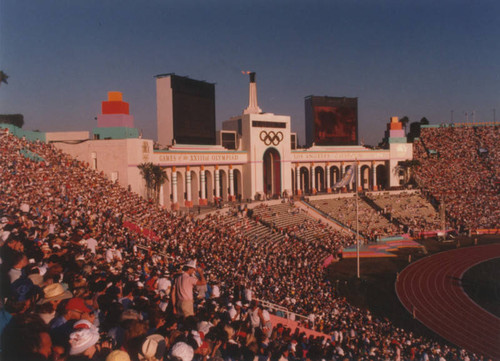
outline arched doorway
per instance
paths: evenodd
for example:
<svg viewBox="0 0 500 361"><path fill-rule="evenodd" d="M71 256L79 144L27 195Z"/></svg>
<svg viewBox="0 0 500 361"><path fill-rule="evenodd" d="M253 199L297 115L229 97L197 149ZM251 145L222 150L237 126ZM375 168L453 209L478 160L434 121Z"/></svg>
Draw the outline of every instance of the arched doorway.
<svg viewBox="0 0 500 361"><path fill-rule="evenodd" d="M336 166L331 166L330 169L330 182L331 186L332 186L340 180L340 171L338 167Z"/></svg>
<svg viewBox="0 0 500 361"><path fill-rule="evenodd" d="M171 185L170 181L171 177L171 174L169 174L165 183L161 186L160 197L160 205L164 206L169 208L171 204L170 198L171 194Z"/></svg>
<svg viewBox="0 0 500 361"><path fill-rule="evenodd" d="M194 171L190 171L191 177L191 193L192 201L194 205L198 205L199 203L199 187L198 174Z"/></svg>
<svg viewBox="0 0 500 361"><path fill-rule="evenodd" d="M370 170L371 170L370 166L366 165L362 165L360 169L360 180L362 188L363 189L369 189L370 187Z"/></svg>
<svg viewBox="0 0 500 361"><path fill-rule="evenodd" d="M183 206L184 206L184 200L186 199L185 188L185 182L183 173L179 171L176 171L177 179L177 203Z"/></svg>
<svg viewBox="0 0 500 361"><path fill-rule="evenodd" d="M310 193L309 183L310 185L309 178L309 170L307 167L303 166L300 169L300 174L301 188L303 192L303 193L307 194Z"/></svg>
<svg viewBox="0 0 500 361"><path fill-rule="evenodd" d="M228 192L229 194L228 187L229 187L228 182L228 178L227 174L224 170L220 169L219 172L220 181L219 184L219 194L223 201L227 201L228 199Z"/></svg>
<svg viewBox="0 0 500 361"><path fill-rule="evenodd" d="M263 156L263 177L264 193L269 196L280 195L281 193L281 158L279 152L274 148L268 148Z"/></svg>
<svg viewBox="0 0 500 361"><path fill-rule="evenodd" d="M237 200L241 200L242 196L242 178L240 170L236 169L233 170L234 184L234 196L235 194Z"/></svg>
<svg viewBox="0 0 500 361"><path fill-rule="evenodd" d="M206 170L205 171L205 175L206 179L205 188L206 186L205 192L208 202L213 202L214 196L214 190L212 173L210 171Z"/></svg>
<svg viewBox="0 0 500 361"><path fill-rule="evenodd" d="M379 189L385 189L387 185L387 171L386 166L381 164L376 167L377 181L377 185Z"/></svg>
<svg viewBox="0 0 500 361"><path fill-rule="evenodd" d="M318 192L322 192L325 191L325 186L324 179L325 181L324 171L323 167L319 166L317 166L314 168L315 176L315 181L316 189Z"/></svg>

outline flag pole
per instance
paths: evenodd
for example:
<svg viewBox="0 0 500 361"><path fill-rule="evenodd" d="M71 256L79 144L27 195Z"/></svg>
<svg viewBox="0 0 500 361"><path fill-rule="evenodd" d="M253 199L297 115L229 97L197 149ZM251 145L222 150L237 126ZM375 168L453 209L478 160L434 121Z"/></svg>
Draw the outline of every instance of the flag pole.
<svg viewBox="0 0 500 361"><path fill-rule="evenodd" d="M358 194L358 162L356 158L355 169L355 181L356 203L356 248L357 270L357 277L359 280L360 276L360 253L359 232L359 215Z"/></svg>

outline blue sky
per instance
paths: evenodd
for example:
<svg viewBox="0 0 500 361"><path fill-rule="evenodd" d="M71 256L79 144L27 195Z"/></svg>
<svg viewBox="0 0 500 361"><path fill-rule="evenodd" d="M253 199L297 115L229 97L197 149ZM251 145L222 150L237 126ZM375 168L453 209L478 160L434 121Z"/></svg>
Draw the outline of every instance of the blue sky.
<svg viewBox="0 0 500 361"><path fill-rule="evenodd" d="M109 91L121 91L145 137L156 139L156 99L154 75L170 72L216 83L216 116L219 130L222 121L241 113L248 103L248 80L240 70L257 71L259 104L263 111L289 115L302 143L304 139L304 97L310 95L359 97L360 138L369 144L375 144L381 139L390 116L409 116L411 122L425 116L434 124L450 121L451 109L457 122L465 120L464 112L475 112L477 121L493 121L493 109L500 109L500 1L409 1L346 0L342 1L277 1L233 1L187 0L183 1L43 0L0 0L0 68L9 75L8 84L0 86L0 113L22 113L25 117L25 128L45 131L68 130L91 130L97 123L95 119Z"/></svg>

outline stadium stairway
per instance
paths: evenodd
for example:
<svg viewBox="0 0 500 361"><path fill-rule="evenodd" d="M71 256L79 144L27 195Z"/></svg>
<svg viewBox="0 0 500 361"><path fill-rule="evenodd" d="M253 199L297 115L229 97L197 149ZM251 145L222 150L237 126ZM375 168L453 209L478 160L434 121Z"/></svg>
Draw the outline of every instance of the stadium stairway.
<svg viewBox="0 0 500 361"><path fill-rule="evenodd" d="M299 207L308 212L310 216L327 224L338 230L343 231L347 231L356 234L356 230L354 230L328 215L310 203L306 201L302 201L294 203ZM360 234L360 238L365 239L364 235Z"/></svg>
<svg viewBox="0 0 500 361"><path fill-rule="evenodd" d="M383 217L389 222L401 229L401 226L405 227L404 226L397 218L393 217L392 217L388 214L384 213L382 208L376 203L371 199L364 194L360 193L360 199L373 209Z"/></svg>

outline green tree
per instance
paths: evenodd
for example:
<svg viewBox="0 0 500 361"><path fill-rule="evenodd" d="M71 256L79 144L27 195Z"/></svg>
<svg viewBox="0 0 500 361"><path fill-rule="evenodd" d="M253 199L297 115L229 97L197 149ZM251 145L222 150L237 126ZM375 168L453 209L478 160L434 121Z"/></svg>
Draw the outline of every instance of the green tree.
<svg viewBox="0 0 500 361"><path fill-rule="evenodd" d="M426 117L422 117L420 121L418 122L412 122L410 125L410 129L407 135L410 142L414 142L415 138L419 138L420 136L421 130L421 126L423 125L427 125L430 123L428 119Z"/></svg>
<svg viewBox="0 0 500 361"><path fill-rule="evenodd" d="M24 116L21 114L0 114L0 123L16 125L15 126L22 128L24 124Z"/></svg>
<svg viewBox="0 0 500 361"><path fill-rule="evenodd" d="M140 173L145 181L146 185L146 197L149 201L152 197L154 187L153 186L154 182L153 177L153 163L148 162L150 163L142 163L138 165L138 167L140 171Z"/></svg>
<svg viewBox="0 0 500 361"><path fill-rule="evenodd" d="M142 163L138 165L141 174L146 184L146 198L149 200L153 199L157 203L159 200L160 191L161 187L168 179L166 172L161 167L150 162Z"/></svg>
<svg viewBox="0 0 500 361"><path fill-rule="evenodd" d="M404 128L405 133L406 135L407 125L408 124L410 120L409 120L408 116L403 116L400 120L400 121L402 124Z"/></svg>
<svg viewBox="0 0 500 361"><path fill-rule="evenodd" d="M395 174L398 175L403 174L404 185L411 184L417 185L414 176L415 168L419 166L420 164L421 163L417 160L413 159L411 160L399 161L397 165L394 170Z"/></svg>
<svg viewBox="0 0 500 361"><path fill-rule="evenodd" d="M153 175L154 192L154 196L155 202L159 202L159 199L161 187L168 179L167 175L164 169L157 165L153 165L152 169Z"/></svg>

